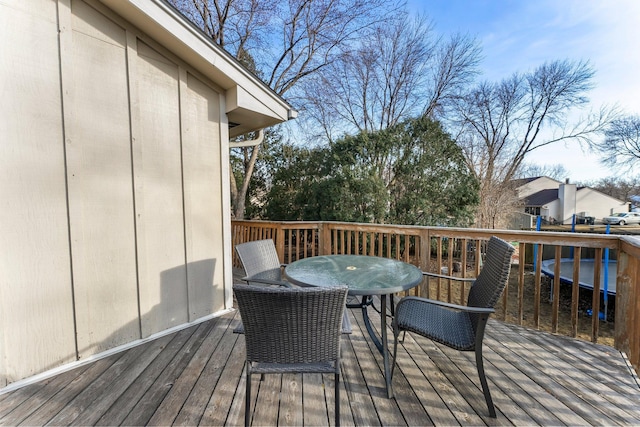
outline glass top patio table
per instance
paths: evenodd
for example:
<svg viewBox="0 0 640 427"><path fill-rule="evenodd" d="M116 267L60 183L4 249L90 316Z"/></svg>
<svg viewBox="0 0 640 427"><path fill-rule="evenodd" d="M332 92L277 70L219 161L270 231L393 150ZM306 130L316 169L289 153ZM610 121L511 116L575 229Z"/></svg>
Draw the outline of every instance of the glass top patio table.
<svg viewBox="0 0 640 427"><path fill-rule="evenodd" d="M346 284L349 288L349 295L387 295L407 290L419 284L422 279L422 272L416 266L400 261L381 257L358 255L328 255L305 258L291 263L285 269L285 274L291 282L300 285L329 286Z"/></svg>
<svg viewBox="0 0 640 427"><path fill-rule="evenodd" d="M290 282L303 286L323 286L348 285L350 295L362 297L362 302L358 304L347 304L347 308L361 308L365 326L373 342L383 356L383 367L387 393L388 398L393 398L393 390L391 382L390 359L388 348L387 327L387 295L391 303L391 317L393 313L393 294L407 290L421 283L423 276L422 271L413 265L401 261L379 257L359 255L327 255L301 259L290 264L285 267L285 274ZM381 316L380 337L378 337L370 322L367 309L373 302L372 295L379 295L381 306L380 310Z"/></svg>

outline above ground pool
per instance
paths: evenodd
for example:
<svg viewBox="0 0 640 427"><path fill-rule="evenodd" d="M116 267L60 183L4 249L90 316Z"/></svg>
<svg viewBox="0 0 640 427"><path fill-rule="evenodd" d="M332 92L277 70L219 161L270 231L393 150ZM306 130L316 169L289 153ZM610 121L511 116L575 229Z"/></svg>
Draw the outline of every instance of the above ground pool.
<svg viewBox="0 0 640 427"><path fill-rule="evenodd" d="M579 286L588 289L593 289L594 275L594 259L581 259L580 263ZM574 260L570 258L562 258L560 261L560 280L562 283L573 284L573 268ZM608 286L607 293L610 295L616 295L616 284L617 260L608 260ZM552 278L554 277L555 263L555 259L542 261L541 272ZM601 276L600 290L604 293L604 278L605 266L603 260L603 265L601 269Z"/></svg>

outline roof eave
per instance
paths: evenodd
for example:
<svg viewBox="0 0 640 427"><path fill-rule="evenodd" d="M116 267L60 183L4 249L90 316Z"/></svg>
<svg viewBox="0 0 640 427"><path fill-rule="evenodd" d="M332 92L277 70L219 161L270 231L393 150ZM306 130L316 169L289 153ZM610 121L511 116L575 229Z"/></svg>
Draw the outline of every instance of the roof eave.
<svg viewBox="0 0 640 427"><path fill-rule="evenodd" d="M163 0L99 0L104 4L134 25L219 86L225 91L228 120L230 124L230 137L275 125L296 117L297 113L289 104L208 37L170 5Z"/></svg>

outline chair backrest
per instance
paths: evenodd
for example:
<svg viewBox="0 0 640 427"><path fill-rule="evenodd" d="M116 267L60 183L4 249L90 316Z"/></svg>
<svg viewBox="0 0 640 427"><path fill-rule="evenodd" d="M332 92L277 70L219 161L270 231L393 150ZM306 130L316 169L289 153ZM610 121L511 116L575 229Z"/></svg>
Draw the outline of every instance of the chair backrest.
<svg viewBox="0 0 640 427"><path fill-rule="evenodd" d="M235 248L238 255L245 270L247 276L252 276L272 270L277 270L276 274L279 278L281 264L276 251L275 245L272 239L267 239L263 240L253 241L236 245Z"/></svg>
<svg viewBox="0 0 640 427"><path fill-rule="evenodd" d="M266 363L318 363L339 360L339 341L341 333L341 324L348 290L347 286L300 288L272 288L237 284L233 287L245 331L247 361L251 362Z"/></svg>
<svg viewBox="0 0 640 427"><path fill-rule="evenodd" d="M477 278L474 282L469 292L468 301L467 306L487 308L493 308L504 289L507 283L509 275L511 263L511 257L515 249L511 244L494 236L489 239L487 248L485 261L481 270Z"/></svg>

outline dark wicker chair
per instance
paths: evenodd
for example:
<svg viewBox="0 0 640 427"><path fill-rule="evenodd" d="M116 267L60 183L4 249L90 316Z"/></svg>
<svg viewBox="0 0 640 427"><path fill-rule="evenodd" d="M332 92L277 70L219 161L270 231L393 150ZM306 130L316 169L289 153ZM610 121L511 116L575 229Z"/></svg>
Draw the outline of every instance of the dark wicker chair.
<svg viewBox="0 0 640 427"><path fill-rule="evenodd" d="M282 288L242 285L233 285L234 292L245 329L246 351L246 386L245 425L249 426L251 419L251 378L254 373L266 374L299 373L333 373L335 377L335 424L339 425L340 417L339 404L340 348L341 325L348 290L346 286L332 287Z"/></svg>
<svg viewBox="0 0 640 427"><path fill-rule="evenodd" d="M393 322L394 338L394 352L392 374L395 368L399 333L407 331L415 333L461 351L475 351L477 369L490 416L495 418L496 414L483 367L482 345L486 323L507 283L511 260L514 249L512 245L496 237L492 237L488 243L485 262L480 273L471 286L466 307L462 306L418 297L403 297L396 306L396 312ZM428 273L423 274L430 276L460 280L461 278Z"/></svg>
<svg viewBox="0 0 640 427"><path fill-rule="evenodd" d="M273 239L265 239L263 240L252 241L236 245L235 248L245 271L246 276L241 279L251 285L266 285L288 287L293 287L294 285L284 279L282 273L282 269L287 264L282 264L279 259ZM343 333L352 333L352 328L350 319L346 311L343 317ZM243 326L241 325L236 329L236 333L243 333Z"/></svg>
<svg viewBox="0 0 640 427"><path fill-rule="evenodd" d="M285 265L280 263L273 239L266 239L264 240L252 241L236 245L235 248L245 271L246 276L241 279L250 284L275 285L279 286L292 287L291 283L284 280L282 276L282 268Z"/></svg>

